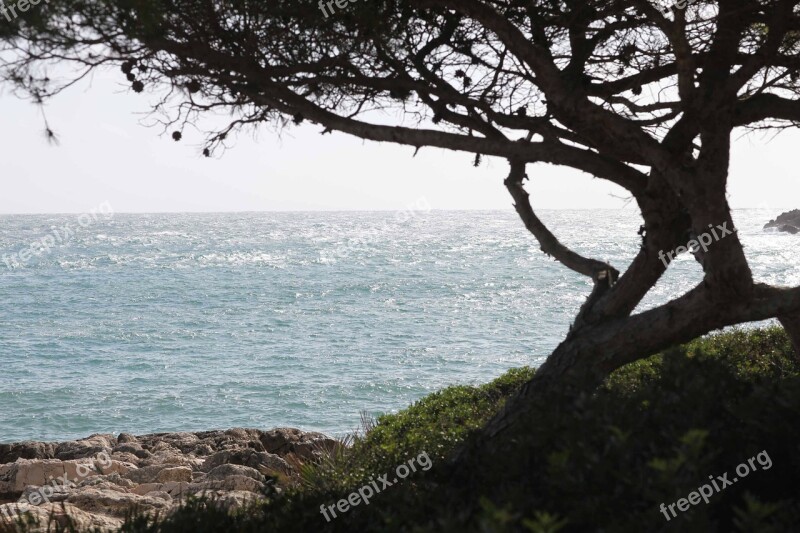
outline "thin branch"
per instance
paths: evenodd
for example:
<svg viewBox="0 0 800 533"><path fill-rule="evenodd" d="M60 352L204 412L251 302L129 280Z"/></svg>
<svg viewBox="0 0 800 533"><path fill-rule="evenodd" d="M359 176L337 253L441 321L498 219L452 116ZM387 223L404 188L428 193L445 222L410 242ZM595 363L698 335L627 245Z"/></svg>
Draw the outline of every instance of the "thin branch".
<svg viewBox="0 0 800 533"><path fill-rule="evenodd" d="M542 222L536 215L531 206L528 193L524 189L522 182L525 177L525 164L519 161L511 161L511 170L505 184L515 202L515 208L526 227L537 239L543 252L548 255L553 257L571 270L592 278L597 283L603 283L609 286L615 282L619 274L615 268L604 262L584 257L564 246Z"/></svg>

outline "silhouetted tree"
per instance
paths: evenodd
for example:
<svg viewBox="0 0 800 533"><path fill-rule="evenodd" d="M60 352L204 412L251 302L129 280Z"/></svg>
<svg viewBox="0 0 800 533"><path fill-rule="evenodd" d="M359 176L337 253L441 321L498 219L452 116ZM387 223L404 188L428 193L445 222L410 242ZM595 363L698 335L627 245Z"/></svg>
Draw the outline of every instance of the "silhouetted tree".
<svg viewBox="0 0 800 533"><path fill-rule="evenodd" d="M595 283L567 336L523 390L488 427L494 433L524 413L535 390L590 390L617 368L662 349L726 326L778 317L800 351L800 288L781 288L755 282L737 233L721 234L734 228L726 194L732 135L736 129L782 129L800 124L800 0L691 0L685 9L670 9L642 0L366 0L353 3L293 0L50 0L14 17L0 18L2 77L39 103L102 65L116 65L135 91L161 95L154 109L176 133L206 113L229 112L235 117L225 129L210 132L203 152L210 156L222 147L232 131L251 125L311 122L327 132L342 132L373 141L446 149L508 160L510 170L505 182L521 218L546 253ZM625 271L567 248L536 216L523 185L529 166L538 162L570 167L625 188L637 202L643 219L641 249ZM704 270L704 281L680 297L645 312L633 313L683 245L715 230L718 238L694 254ZM52 68L64 62L81 70L65 82L55 82Z"/></svg>

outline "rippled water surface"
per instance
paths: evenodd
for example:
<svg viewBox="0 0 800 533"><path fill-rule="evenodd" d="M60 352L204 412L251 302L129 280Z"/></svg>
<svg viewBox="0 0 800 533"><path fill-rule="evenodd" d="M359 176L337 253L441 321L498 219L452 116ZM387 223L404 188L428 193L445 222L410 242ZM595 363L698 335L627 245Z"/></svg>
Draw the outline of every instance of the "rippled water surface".
<svg viewBox="0 0 800 533"><path fill-rule="evenodd" d="M356 428L361 411L391 412L426 394L450 384L486 382L512 366L535 365L562 339L589 289L588 282L545 257L512 212L428 212L411 217L389 213L289 213L116 215L81 228L73 215L0 216L0 250L13 268L0 261L0 441L76 438L96 432L147 432L220 428L293 426L339 434ZM639 219L635 211L546 211L541 214L562 240L581 252L624 267L637 251ZM800 284L799 236L762 232L762 225L779 213L773 210L738 210L735 217L757 279L780 284ZM678 295L701 279L699 266L687 255L662 280L642 307L649 307ZM8 258L69 222L73 237L24 263Z"/></svg>

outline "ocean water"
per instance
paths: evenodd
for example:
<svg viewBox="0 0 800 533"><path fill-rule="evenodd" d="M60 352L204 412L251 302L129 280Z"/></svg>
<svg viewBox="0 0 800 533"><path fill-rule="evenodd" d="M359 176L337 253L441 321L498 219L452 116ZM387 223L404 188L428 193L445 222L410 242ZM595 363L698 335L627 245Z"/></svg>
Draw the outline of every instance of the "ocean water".
<svg viewBox="0 0 800 533"><path fill-rule="evenodd" d="M356 429L361 413L393 412L445 385L485 383L511 367L538 364L559 343L591 285L542 254L512 210L489 212L160 214L100 216L79 222L75 215L0 216L0 421L0 442L71 439L99 432L150 432L222 428L291 426L338 435ZM637 212L632 210L542 211L541 216L565 243L588 255L611 261L620 270L632 260L639 240ZM779 210L742 210L734 215L757 279L778 284L800 284L799 236L763 232L762 225L778 214ZM680 294L701 280L701 270L690 256L681 257L640 308L648 308ZM49 238L50 249L22 261L18 252ZM60 235L62 225L70 224L72 236Z"/></svg>

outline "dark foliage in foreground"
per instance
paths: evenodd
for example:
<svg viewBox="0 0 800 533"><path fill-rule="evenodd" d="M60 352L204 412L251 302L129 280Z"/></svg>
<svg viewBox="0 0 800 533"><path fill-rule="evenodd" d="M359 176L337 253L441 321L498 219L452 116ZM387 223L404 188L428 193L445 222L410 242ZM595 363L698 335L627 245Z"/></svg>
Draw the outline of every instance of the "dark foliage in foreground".
<svg viewBox="0 0 800 533"><path fill-rule="evenodd" d="M741 332L708 337L617 371L596 394L564 406L559 398L542 399L534 417L498 437L503 452L494 456L469 456L470 434L497 411L505 398L530 377L530 369L514 370L484 387L452 387L427 397L398 414L383 417L345 453L304 472L304 487L232 518L202 501L194 501L168 520L153 524L141 519L129 522L124 530L133 533L248 531L519 531L541 532L601 531L724 531L789 532L800 520L800 453L800 364L792 357L791 344L780 328ZM368 506L361 504L328 523L320 513L320 504L333 505L377 475L394 472L396 466L425 450L434 464L428 472L419 471L375 496ZM711 497L708 505L701 502L667 522L658 507L686 497L709 479L728 472L732 480L737 465L766 450L773 468L757 470ZM452 470L450 458L465 442L470 467Z"/></svg>

